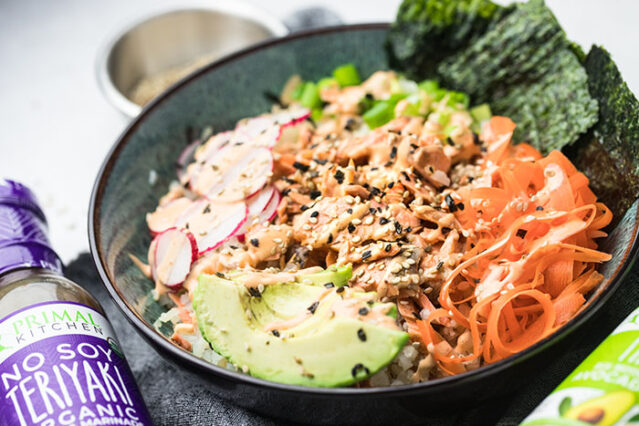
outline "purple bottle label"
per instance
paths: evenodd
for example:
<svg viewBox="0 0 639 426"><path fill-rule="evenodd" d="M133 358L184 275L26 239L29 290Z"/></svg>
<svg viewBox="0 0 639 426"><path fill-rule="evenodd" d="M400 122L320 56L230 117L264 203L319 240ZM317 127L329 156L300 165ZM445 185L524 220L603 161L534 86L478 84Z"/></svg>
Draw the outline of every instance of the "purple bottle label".
<svg viewBox="0 0 639 426"><path fill-rule="evenodd" d="M109 321L101 314L86 305L69 302L47 302L30 306L15 312L0 320L0 425L37 425L42 426L65 425L91 426L98 425L153 425Z"/></svg>

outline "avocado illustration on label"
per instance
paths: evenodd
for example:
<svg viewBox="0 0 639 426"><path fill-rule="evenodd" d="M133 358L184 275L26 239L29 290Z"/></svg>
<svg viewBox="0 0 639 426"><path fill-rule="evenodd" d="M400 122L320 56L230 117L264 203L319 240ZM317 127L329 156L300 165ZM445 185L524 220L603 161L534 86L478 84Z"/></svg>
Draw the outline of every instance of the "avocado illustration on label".
<svg viewBox="0 0 639 426"><path fill-rule="evenodd" d="M589 424L600 426L608 426L612 425L625 413L630 409L635 402L635 397L634 393L626 390L617 390L586 401L567 410L563 416L568 419L577 420Z"/></svg>

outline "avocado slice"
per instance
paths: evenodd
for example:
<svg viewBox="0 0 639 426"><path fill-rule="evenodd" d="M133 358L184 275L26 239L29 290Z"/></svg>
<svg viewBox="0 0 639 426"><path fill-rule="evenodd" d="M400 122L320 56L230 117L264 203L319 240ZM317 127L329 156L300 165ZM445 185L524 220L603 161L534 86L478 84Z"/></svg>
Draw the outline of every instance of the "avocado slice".
<svg viewBox="0 0 639 426"><path fill-rule="evenodd" d="M334 288L310 305L306 305L307 300L301 303L295 298L306 299L313 288L326 293L326 287L292 283L269 285L259 297L242 284L211 275L202 274L192 300L201 333L216 351L253 376L282 383L323 387L347 386L371 376L391 362L408 340L408 334L393 327L387 327L364 320L375 306L367 303L364 298L345 296L346 290L339 293ZM269 321L290 319L294 312L298 315L301 306L306 315L300 323L281 332L269 331L264 328ZM277 306L292 306L284 314L274 309L275 303L268 306L271 314L265 315L253 302L266 297L281 300ZM354 306L358 313L366 305L368 314L351 316L334 313L334 303L343 303L347 302L344 306ZM379 304L382 312L391 310Z"/></svg>
<svg viewBox="0 0 639 426"><path fill-rule="evenodd" d="M343 266L332 266L324 270L310 272L310 269L304 269L294 272L273 273L246 271L230 271L224 275L231 280L244 283L249 278L253 278L256 274L261 275L269 275L273 277L282 276L282 283L287 282L296 282L310 285L321 286L328 288L332 286L337 287L341 287L347 285L352 276L352 265L348 264Z"/></svg>

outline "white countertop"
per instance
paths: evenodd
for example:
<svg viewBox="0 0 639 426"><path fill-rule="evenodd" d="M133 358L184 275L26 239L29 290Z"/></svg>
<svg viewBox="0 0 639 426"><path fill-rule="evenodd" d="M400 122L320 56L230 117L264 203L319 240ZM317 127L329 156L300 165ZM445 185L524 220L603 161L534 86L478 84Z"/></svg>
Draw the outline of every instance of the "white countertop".
<svg viewBox="0 0 639 426"><path fill-rule="evenodd" d="M123 25L154 10L186 4L176 0L110 0L106 2L79 0L40 1L34 0L0 0L0 7L0 164L0 176L18 180L32 187L39 197L50 222L50 235L55 248L66 262L88 248L86 226L89 197L97 171L106 153L128 121L105 100L97 86L94 69L97 50L106 39ZM594 41L603 45L610 51L632 89L639 93L639 54L637 50L639 3L635 0L547 0L569 36L587 49ZM335 12L347 23L391 21L400 0L315 0L276 0L262 1L252 0L254 4L266 9L282 19L299 8L321 5Z"/></svg>

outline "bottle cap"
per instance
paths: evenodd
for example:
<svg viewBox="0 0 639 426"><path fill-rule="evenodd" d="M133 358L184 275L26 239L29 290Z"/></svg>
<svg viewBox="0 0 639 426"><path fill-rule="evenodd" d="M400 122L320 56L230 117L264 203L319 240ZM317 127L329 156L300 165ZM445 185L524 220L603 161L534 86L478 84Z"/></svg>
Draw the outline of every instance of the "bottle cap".
<svg viewBox="0 0 639 426"><path fill-rule="evenodd" d="M0 179L0 275L13 270L27 268L44 268L62 274L62 264L58 256L51 247L47 234L47 225L45 216L34 194L28 187L12 180Z"/></svg>

